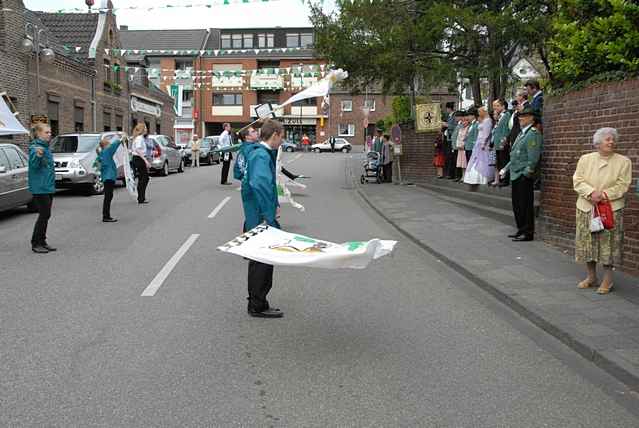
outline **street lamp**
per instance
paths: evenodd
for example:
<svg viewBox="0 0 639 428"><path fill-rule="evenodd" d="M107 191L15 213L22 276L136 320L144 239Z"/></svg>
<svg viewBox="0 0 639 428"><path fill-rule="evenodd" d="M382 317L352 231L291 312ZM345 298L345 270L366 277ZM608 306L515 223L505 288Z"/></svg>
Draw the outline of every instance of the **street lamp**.
<svg viewBox="0 0 639 428"><path fill-rule="evenodd" d="M54 62L55 54L53 50L47 47L41 48L41 39L44 38L46 42L44 45L48 45L48 38L44 29L40 28L36 25L31 23L26 23L25 28L25 37L21 42L21 48L24 53L35 53L36 73L36 83L37 105L40 106L40 60L47 64Z"/></svg>

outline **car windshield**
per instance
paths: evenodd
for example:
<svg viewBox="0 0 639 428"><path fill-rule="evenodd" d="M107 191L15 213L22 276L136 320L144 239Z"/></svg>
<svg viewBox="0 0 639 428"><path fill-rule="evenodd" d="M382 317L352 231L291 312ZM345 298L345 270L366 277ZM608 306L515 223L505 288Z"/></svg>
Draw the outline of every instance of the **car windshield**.
<svg viewBox="0 0 639 428"><path fill-rule="evenodd" d="M209 148L211 145L211 140L207 139L203 139L201 145L202 148Z"/></svg>
<svg viewBox="0 0 639 428"><path fill-rule="evenodd" d="M99 136L95 135L81 135L79 136L59 136L54 138L51 144L51 151L54 153L86 153L95 150L99 142Z"/></svg>

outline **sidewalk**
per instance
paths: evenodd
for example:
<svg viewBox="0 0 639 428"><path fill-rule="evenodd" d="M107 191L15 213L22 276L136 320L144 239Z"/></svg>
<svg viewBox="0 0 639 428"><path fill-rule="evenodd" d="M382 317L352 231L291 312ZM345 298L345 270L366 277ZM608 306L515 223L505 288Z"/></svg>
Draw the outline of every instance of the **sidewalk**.
<svg viewBox="0 0 639 428"><path fill-rule="evenodd" d="M598 296L593 290L580 290L575 286L585 275L585 268L574 263L573 258L538 241L519 243L512 242L506 235L514 232L514 227L451 202L439 194L417 186L400 186L389 184L357 184L357 191L373 209L421 247L493 295L526 318L611 374L630 387L639 388L639 279L615 271L615 292L605 296Z"/></svg>

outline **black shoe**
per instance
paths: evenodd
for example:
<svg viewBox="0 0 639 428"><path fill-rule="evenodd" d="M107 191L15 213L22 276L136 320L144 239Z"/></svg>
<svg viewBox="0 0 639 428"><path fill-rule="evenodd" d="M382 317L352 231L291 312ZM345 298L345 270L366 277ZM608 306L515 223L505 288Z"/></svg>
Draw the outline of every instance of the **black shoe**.
<svg viewBox="0 0 639 428"><path fill-rule="evenodd" d="M522 233L518 232L517 233L506 235L510 238L518 238L523 235Z"/></svg>
<svg viewBox="0 0 639 428"><path fill-rule="evenodd" d="M253 317L266 318L279 318L283 317L284 313L278 309L268 308L270 309L265 309L261 311L248 310L248 314Z"/></svg>
<svg viewBox="0 0 639 428"><path fill-rule="evenodd" d="M533 241L534 239L534 237L529 235L528 236L524 235L525 236L520 236L513 239L513 242L526 242Z"/></svg>
<svg viewBox="0 0 639 428"><path fill-rule="evenodd" d="M34 245L36 246L32 246L32 251L35 253L44 254L49 252L49 251L45 246L41 245Z"/></svg>
<svg viewBox="0 0 639 428"><path fill-rule="evenodd" d="M114 218L103 218L102 222L117 222L118 220Z"/></svg>
<svg viewBox="0 0 639 428"><path fill-rule="evenodd" d="M145 201L138 201L138 204L147 204L150 202L147 200L143 200Z"/></svg>
<svg viewBox="0 0 639 428"><path fill-rule="evenodd" d="M58 248L52 247L48 244L46 243L42 245L44 248L50 252L54 252L58 250L56 249Z"/></svg>

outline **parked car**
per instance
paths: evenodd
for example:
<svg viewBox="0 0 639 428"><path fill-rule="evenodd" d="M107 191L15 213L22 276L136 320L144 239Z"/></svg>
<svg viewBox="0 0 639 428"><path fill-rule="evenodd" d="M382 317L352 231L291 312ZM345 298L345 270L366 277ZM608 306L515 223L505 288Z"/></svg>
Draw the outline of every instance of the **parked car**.
<svg viewBox="0 0 639 428"><path fill-rule="evenodd" d="M220 153L215 151L218 147L219 140L219 136L204 137L201 142L199 155L200 157L200 164L205 163L211 166L213 163L220 164ZM185 150L185 160L187 164L191 164L191 157L192 153L189 146L187 150Z"/></svg>
<svg viewBox="0 0 639 428"><path fill-rule="evenodd" d="M344 153L349 153L352 149L351 145L346 139L337 137L339 138L335 138L335 150L340 151ZM328 140L324 141L325 142L315 144L311 146L311 150L317 153L328 151L331 151L331 147Z"/></svg>
<svg viewBox="0 0 639 428"><path fill-rule="evenodd" d="M283 151L290 152L294 152L298 150L299 150L299 146L295 143L284 139L281 145Z"/></svg>
<svg viewBox="0 0 639 428"><path fill-rule="evenodd" d="M98 175L93 172L93 164L97 156L96 149L101 139L120 137L125 134L119 132L106 132L102 133L80 134L65 134L57 136L51 141L50 147L54 157L56 188L70 188L81 187L86 189L89 194L101 194L105 188ZM124 172L122 166L118 170L118 179L124 180Z"/></svg>
<svg viewBox="0 0 639 428"><path fill-rule="evenodd" d="M32 210L32 195L28 189L28 158L21 149L12 144L0 144L0 211L2 211L26 205Z"/></svg>
<svg viewBox="0 0 639 428"><path fill-rule="evenodd" d="M179 150L170 137L163 135L150 135L147 137L154 142L154 148L151 163L151 171L159 172L160 175L167 176L171 171L184 172L184 161Z"/></svg>

